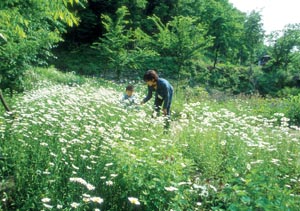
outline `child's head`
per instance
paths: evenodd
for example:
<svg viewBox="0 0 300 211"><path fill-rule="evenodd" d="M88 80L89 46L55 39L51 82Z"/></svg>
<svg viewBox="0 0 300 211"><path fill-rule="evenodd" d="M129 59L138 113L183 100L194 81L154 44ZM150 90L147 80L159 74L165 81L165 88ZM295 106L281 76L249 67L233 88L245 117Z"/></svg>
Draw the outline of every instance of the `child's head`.
<svg viewBox="0 0 300 211"><path fill-rule="evenodd" d="M129 97L132 96L132 95L134 91L134 89L133 85L128 85L126 88L126 93Z"/></svg>

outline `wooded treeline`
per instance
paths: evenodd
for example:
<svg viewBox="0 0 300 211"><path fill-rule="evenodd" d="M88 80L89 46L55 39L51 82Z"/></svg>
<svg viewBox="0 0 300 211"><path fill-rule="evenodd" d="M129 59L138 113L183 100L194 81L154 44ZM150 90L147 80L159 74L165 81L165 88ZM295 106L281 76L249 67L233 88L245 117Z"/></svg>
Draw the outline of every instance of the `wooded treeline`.
<svg viewBox="0 0 300 211"><path fill-rule="evenodd" d="M249 93L258 92L262 94L282 95L298 93L300 62L299 46L300 42L300 24L289 25L279 32L274 32L267 36L264 32L260 13L256 11L246 14L236 9L226 0L137 0L133 1L125 0L57 0L53 1L41 0L2 0L0 4L0 56L1 68L0 83L1 89L22 90L22 76L30 66L54 64L58 69L65 71L74 71L80 74L99 76L115 76L116 78L141 76L145 70L152 68L157 69L159 73L165 77L186 81L191 86L201 85L217 88L235 93Z"/></svg>

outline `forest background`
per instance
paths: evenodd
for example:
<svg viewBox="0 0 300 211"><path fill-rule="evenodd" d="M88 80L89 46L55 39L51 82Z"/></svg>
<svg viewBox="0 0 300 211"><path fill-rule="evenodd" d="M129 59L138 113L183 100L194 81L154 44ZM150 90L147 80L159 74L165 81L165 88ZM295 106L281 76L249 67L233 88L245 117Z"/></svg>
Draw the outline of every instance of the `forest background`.
<svg viewBox="0 0 300 211"><path fill-rule="evenodd" d="M41 66L48 67L53 64L57 69L67 72L74 72L85 75L118 79L131 78L139 79L146 69L157 69L161 76L179 81L185 81L187 86L203 86L209 91L215 89L234 94L245 94L258 93L265 96L278 96L297 95L299 83L299 62L300 28L299 24L287 25L282 31L275 31L268 35L264 32L260 13L254 10L248 14L241 12L226 0L215 1L191 0L154 1L140 0L135 1L95 0L82 1L76 0L64 0L51 2L38 0L14 1L3 0L0 4L0 36L0 57L1 63L0 86L2 90L19 91L23 90L24 75L30 66Z"/></svg>

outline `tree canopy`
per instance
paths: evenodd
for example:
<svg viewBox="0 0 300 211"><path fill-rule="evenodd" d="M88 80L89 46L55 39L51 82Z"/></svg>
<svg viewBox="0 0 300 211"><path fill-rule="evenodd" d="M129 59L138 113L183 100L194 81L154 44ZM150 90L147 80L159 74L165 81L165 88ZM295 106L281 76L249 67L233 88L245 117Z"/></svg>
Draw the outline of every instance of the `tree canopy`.
<svg viewBox="0 0 300 211"><path fill-rule="evenodd" d="M36 0L26 0L22 1L16 0L2 0L0 3L0 31L1 35L0 46L0 67L1 71L0 76L0 88L10 88L11 90L21 88L22 77L24 72L28 66L33 64L40 65L44 64L47 57L51 54L51 50L55 44L62 40L62 35L65 31L67 25L72 26L79 23L79 19L69 9L76 3L81 3L77 0L64 0L58 1Z"/></svg>
<svg viewBox="0 0 300 211"><path fill-rule="evenodd" d="M29 65L45 65L49 62L60 68L60 61L64 70L77 71L84 74L102 75L103 73L116 74L118 78L129 73L134 73L138 74L148 68L155 68L165 75L178 78L183 77L192 79L200 83L215 84L225 87L233 81L241 83L251 83L243 86L256 88L264 86L263 80L271 84L271 79L267 77L271 72L277 76L284 72L285 81L276 88L282 88L291 84L291 79L297 76L299 52L299 25L295 24L288 26L280 32L273 32L268 38L264 33L261 14L256 11L245 13L238 10L227 0L138 0L134 1L124 0L57 0L53 1L41 0L2 0L0 4L0 87L4 89L8 88L12 90L22 89L22 76ZM266 56L270 56L270 60L267 64L260 60ZM48 60L54 51L57 60ZM72 67L68 68L68 60L72 60ZM240 67L239 72L230 66ZM73 52L82 52L79 57ZM76 63L72 56L81 61ZM244 91L240 86L237 90ZM261 82L260 86L253 85Z"/></svg>

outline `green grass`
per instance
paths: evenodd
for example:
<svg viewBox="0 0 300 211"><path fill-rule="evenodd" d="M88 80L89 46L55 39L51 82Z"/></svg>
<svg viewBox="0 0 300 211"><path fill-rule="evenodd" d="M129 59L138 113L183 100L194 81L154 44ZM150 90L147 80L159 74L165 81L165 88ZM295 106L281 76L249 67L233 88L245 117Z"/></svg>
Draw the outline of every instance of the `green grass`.
<svg viewBox="0 0 300 211"><path fill-rule="evenodd" d="M29 90L53 85L55 84L76 85L74 84L80 85L85 83L88 79L81 76L77 75L73 72L63 73L57 70L53 67L49 68L33 68L26 71L25 76L24 84L25 90Z"/></svg>
<svg viewBox="0 0 300 211"><path fill-rule="evenodd" d="M164 133L163 118L151 118L152 102L137 109L124 107L119 101L127 83L135 83L137 99L142 99L146 89L144 85L135 81L125 81L121 84L95 79L80 78L80 82L75 84L67 81L78 81L78 76L61 74L52 69L45 70L41 69L34 73L36 78L50 79L51 83L35 86L13 100L12 107L15 115L14 119L4 112L0 117L1 158L0 162L1 168L0 210L103 210L117 211L122 210L191 210L297 210L300 205L299 200L299 158L299 127L290 128L288 119L278 110L284 111L279 102L256 97L249 98L241 97L221 101L208 95L202 88L189 89L177 87L173 102L173 115L170 132ZM280 109L271 109L273 104Z"/></svg>

